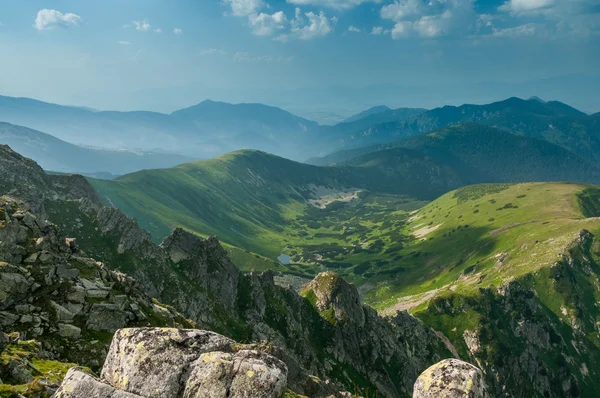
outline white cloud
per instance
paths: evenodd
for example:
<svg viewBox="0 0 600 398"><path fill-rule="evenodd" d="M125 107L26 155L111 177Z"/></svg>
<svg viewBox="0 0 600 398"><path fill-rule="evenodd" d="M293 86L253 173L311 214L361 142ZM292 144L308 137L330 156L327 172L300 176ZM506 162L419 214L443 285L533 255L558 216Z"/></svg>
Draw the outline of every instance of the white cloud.
<svg viewBox="0 0 600 398"><path fill-rule="evenodd" d="M200 53L201 56L220 55L226 55L227 53L228 52L222 49L221 49L209 48L211 49L201 50Z"/></svg>
<svg viewBox="0 0 600 398"><path fill-rule="evenodd" d="M35 22L33 26L38 30L46 30L53 29L57 27L65 28L73 26L78 26L81 22L81 16L71 13L62 14L60 11L47 9L43 9L38 12Z"/></svg>
<svg viewBox="0 0 600 398"><path fill-rule="evenodd" d="M289 3L297 5L305 6L307 5L323 7L328 7L338 9L349 9L359 5L363 3L370 2L379 2L382 0L285 0Z"/></svg>
<svg viewBox="0 0 600 398"><path fill-rule="evenodd" d="M357 33L361 32L361 30L351 25L351 26L348 27L348 31L350 32Z"/></svg>
<svg viewBox="0 0 600 398"><path fill-rule="evenodd" d="M399 1L397 0L393 3L382 7L380 12L381 18L391 20L398 22L422 13L424 6L422 0L403 0Z"/></svg>
<svg viewBox="0 0 600 398"><path fill-rule="evenodd" d="M263 55L257 56L251 55L247 52L236 52L232 60L237 63L286 63L290 62L295 58L292 56L279 56Z"/></svg>
<svg viewBox="0 0 600 398"><path fill-rule="evenodd" d="M543 9L553 5L555 0L508 0L503 5L499 7L500 10L513 12L514 13L518 13L535 11Z"/></svg>
<svg viewBox="0 0 600 398"><path fill-rule="evenodd" d="M477 16L473 7L474 0L395 0L394 3L383 6L380 12L381 18L394 21L396 25L391 29L392 38L397 39L409 37L414 34L424 38L432 38L457 34L466 33L477 25Z"/></svg>
<svg viewBox="0 0 600 398"><path fill-rule="evenodd" d="M248 21L254 35L259 36L270 36L279 31L283 30L289 24L287 17L281 10L272 14L261 13L259 14L253 14L248 17Z"/></svg>
<svg viewBox="0 0 600 398"><path fill-rule="evenodd" d="M408 22L397 22L394 26L391 31L391 34L393 39L397 39L409 36L412 31L412 27L413 27L412 23Z"/></svg>
<svg viewBox="0 0 600 398"><path fill-rule="evenodd" d="M296 7L295 16L291 23L291 32L298 38L302 40L309 40L314 38L326 36L327 35L334 30L334 26L337 22L337 17L327 18L323 11L318 14L311 12L304 13L309 22L306 22L300 9Z"/></svg>
<svg viewBox="0 0 600 398"><path fill-rule="evenodd" d="M128 41L118 41L118 44L123 45L130 45L132 44Z"/></svg>
<svg viewBox="0 0 600 398"><path fill-rule="evenodd" d="M177 35L181 35L183 34L183 30L179 28L174 28L173 31L173 33Z"/></svg>
<svg viewBox="0 0 600 398"><path fill-rule="evenodd" d="M379 26L376 26L372 28L371 34L374 35L381 35L383 32L383 27Z"/></svg>
<svg viewBox="0 0 600 398"><path fill-rule="evenodd" d="M536 26L532 23L528 23L530 24L526 24L514 27L507 28L501 29L494 29L492 35L494 37L508 37L513 38L517 37L530 36L534 35L536 32Z"/></svg>
<svg viewBox="0 0 600 398"><path fill-rule="evenodd" d="M153 32L158 33L162 33L162 29L161 28L157 28L153 30L155 31Z"/></svg>
<svg viewBox="0 0 600 398"><path fill-rule="evenodd" d="M233 16L248 16L256 13L265 6L264 0L224 0L224 3L230 5Z"/></svg>
<svg viewBox="0 0 600 398"><path fill-rule="evenodd" d="M151 28L151 26L147 19L142 21L132 21L132 22L138 32L139 31L145 32L150 30Z"/></svg>

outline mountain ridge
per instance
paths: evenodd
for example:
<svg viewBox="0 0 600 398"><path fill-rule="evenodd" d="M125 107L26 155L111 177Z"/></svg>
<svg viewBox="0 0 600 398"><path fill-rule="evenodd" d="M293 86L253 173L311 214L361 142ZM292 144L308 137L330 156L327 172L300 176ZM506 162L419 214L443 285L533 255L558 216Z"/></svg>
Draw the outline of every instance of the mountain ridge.
<svg viewBox="0 0 600 398"><path fill-rule="evenodd" d="M114 175L120 175L143 169L168 168L192 159L174 154L161 153L139 152L86 148L68 143L48 134L21 126L0 122L0 142L9 145L25 156L33 159L46 170L57 172L92 174L107 173Z"/></svg>

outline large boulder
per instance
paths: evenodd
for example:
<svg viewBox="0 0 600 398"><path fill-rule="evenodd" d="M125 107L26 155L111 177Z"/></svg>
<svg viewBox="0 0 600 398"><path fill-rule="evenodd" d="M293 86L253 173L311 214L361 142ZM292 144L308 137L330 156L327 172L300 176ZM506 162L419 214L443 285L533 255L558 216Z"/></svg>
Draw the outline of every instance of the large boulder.
<svg viewBox="0 0 600 398"><path fill-rule="evenodd" d="M52 398L142 398L141 396L117 390L113 387L89 375L78 368L71 368L68 372L60 387Z"/></svg>
<svg viewBox="0 0 600 398"><path fill-rule="evenodd" d="M487 390L482 372L476 367L466 362L455 359L446 359L435 364L424 371L415 382L413 394L413 398L491 398Z"/></svg>
<svg viewBox="0 0 600 398"><path fill-rule="evenodd" d="M213 332L200 330L165 328L135 328L118 330L114 337L99 380L85 374L75 368L68 373L57 393L56 398L87 398L91 397L106 398L158 397L187 398L253 397L260 398L276 398L282 396L287 384L287 367L283 362L268 353L258 350L253 346L246 346Z"/></svg>

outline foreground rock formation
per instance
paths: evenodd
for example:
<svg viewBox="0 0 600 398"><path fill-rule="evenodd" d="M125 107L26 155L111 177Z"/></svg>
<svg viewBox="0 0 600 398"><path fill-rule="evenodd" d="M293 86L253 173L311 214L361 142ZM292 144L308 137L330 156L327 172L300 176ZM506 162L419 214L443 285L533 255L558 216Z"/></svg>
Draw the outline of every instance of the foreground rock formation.
<svg viewBox="0 0 600 398"><path fill-rule="evenodd" d="M55 398L110 398L157 397L216 398L237 397L276 398L282 395L286 387L288 370L283 362L254 346L242 345L218 334L202 330L137 328L119 330L114 337L99 380L76 368L70 370L56 394Z"/></svg>
<svg viewBox="0 0 600 398"><path fill-rule="evenodd" d="M468 363L455 359L448 359L433 365L424 371L417 380L414 387L413 398L491 398L488 392L482 372L474 366Z"/></svg>
<svg viewBox="0 0 600 398"><path fill-rule="evenodd" d="M34 214L29 205L9 197L0 197L0 380L6 384L6 390L12 391L12 385L27 390L34 388L40 393L51 393L64 373L66 361L98 370L104 360L112 335L117 329L128 326L157 326L190 327L194 324L171 308L162 304L146 295L135 280L122 273L110 270L102 263L90 258L78 248L75 239L63 238L54 224ZM53 375L50 379L39 368L46 369Z"/></svg>

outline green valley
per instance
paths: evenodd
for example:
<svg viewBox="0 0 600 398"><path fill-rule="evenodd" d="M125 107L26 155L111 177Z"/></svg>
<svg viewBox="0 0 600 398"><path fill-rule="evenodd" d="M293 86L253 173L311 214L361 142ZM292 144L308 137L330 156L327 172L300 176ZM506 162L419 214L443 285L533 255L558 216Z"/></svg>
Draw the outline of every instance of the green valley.
<svg viewBox="0 0 600 398"><path fill-rule="evenodd" d="M442 193L461 184L452 170L428 161L418 154L405 150L402 163L405 174L392 179L384 172L376 168L322 168L297 163L258 151L240 151L211 160L185 164L172 169L144 171L128 175L113 181L90 180L107 204L116 206L129 215L135 217L159 242L175 226L203 235L216 235L225 242L274 260L283 253L290 255L295 265L288 266L286 271L311 277L323 266L346 270L378 252L393 239L393 230L400 228L408 213ZM252 260L252 265L244 268L249 269L257 265Z"/></svg>
<svg viewBox="0 0 600 398"><path fill-rule="evenodd" d="M391 150L395 157L374 159L361 158L351 166L321 168L299 164L260 152L246 151L234 153L213 160L186 164L173 169L139 172L111 181L90 180L105 202L118 207L127 214L134 217L159 240L176 226L204 236L214 235L223 240L242 269L273 269L284 274L310 279L322 270L331 270L358 284L367 301L378 309L414 309L442 291L473 291L491 285L496 286L510 279L550 264L581 228L595 230L596 220L589 217L598 213L598 189L584 184L552 183L483 184L465 187L446 194L430 203L429 190L418 191L415 187L390 184L404 169L396 157L417 156L400 148ZM461 180L447 168L437 168L457 180L452 184L459 186ZM437 181L430 172L430 184ZM369 180L368 175L382 177Z"/></svg>

